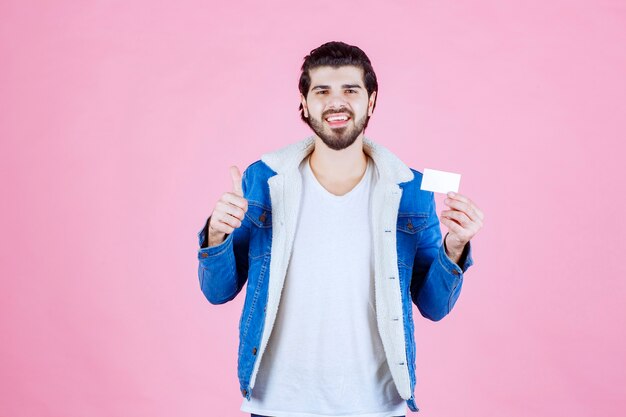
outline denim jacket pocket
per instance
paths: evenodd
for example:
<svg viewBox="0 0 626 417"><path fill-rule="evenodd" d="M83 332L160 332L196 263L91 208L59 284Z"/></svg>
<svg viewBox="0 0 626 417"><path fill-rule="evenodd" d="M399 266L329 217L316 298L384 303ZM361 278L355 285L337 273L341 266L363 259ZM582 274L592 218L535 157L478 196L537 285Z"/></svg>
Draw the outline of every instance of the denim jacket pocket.
<svg viewBox="0 0 626 417"><path fill-rule="evenodd" d="M401 266L410 269L413 264L419 232L425 229L428 224L428 213L424 212L399 212L397 220L397 245L398 261Z"/></svg>
<svg viewBox="0 0 626 417"><path fill-rule="evenodd" d="M270 252L271 248L272 220L272 212L270 208L258 202L249 199L248 204L248 209L245 216L250 220L251 226L250 234L249 255L251 260L264 256Z"/></svg>

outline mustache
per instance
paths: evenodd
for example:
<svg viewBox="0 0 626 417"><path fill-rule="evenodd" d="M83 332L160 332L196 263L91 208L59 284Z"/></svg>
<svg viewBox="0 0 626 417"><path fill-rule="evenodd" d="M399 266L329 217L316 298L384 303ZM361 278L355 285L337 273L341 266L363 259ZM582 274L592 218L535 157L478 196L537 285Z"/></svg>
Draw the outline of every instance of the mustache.
<svg viewBox="0 0 626 417"><path fill-rule="evenodd" d="M326 118L332 115L337 114L345 113L346 115L347 113L350 118L353 118L353 116L352 112L347 109L343 108L345 109L337 109L323 113L322 118Z"/></svg>

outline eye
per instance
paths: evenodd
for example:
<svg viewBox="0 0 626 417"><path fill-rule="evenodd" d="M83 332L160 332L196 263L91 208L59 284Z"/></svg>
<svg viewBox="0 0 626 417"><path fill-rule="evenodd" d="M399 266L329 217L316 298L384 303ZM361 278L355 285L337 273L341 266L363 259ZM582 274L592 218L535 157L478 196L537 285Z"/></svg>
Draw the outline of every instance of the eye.
<svg viewBox="0 0 626 417"><path fill-rule="evenodd" d="M317 95L324 94L328 92L325 90L320 90L316 92Z"/></svg>
<svg viewBox="0 0 626 417"><path fill-rule="evenodd" d="M350 93L357 93L357 91L353 89L347 89L346 91Z"/></svg>

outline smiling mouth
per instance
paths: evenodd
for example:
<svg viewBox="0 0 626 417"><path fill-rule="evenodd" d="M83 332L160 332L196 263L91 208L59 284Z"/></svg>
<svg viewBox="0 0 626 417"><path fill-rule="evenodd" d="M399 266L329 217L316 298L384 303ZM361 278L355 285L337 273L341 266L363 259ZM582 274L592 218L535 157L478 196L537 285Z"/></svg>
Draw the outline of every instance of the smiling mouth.
<svg viewBox="0 0 626 417"><path fill-rule="evenodd" d="M334 114L327 117L325 119L329 126L334 128L335 127L342 127L346 125L351 119L347 114L343 113L341 114Z"/></svg>

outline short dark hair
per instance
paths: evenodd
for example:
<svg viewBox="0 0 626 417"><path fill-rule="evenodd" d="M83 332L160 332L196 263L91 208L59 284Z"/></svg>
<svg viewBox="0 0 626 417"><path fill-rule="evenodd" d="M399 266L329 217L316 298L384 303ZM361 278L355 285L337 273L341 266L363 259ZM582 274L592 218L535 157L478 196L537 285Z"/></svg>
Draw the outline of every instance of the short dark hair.
<svg viewBox="0 0 626 417"><path fill-rule="evenodd" d="M377 79L370 60L365 53L365 52L356 46L337 41L332 41L326 43L311 51L304 59L301 69L301 73L299 81L299 89L302 95L306 98L311 82L309 71L312 69L323 66L330 66L336 68L341 66L352 65L361 68L363 71L364 82L369 98L373 92L377 93L372 110L374 109L378 98L378 86ZM299 107L301 118L305 123L309 124L308 120L304 115L302 102ZM366 127L369 120L369 115L365 125Z"/></svg>

